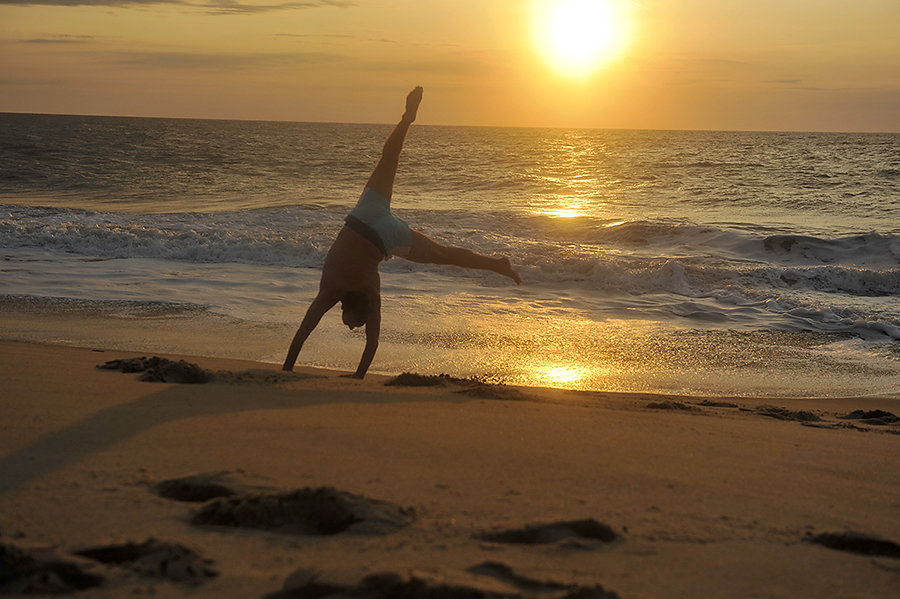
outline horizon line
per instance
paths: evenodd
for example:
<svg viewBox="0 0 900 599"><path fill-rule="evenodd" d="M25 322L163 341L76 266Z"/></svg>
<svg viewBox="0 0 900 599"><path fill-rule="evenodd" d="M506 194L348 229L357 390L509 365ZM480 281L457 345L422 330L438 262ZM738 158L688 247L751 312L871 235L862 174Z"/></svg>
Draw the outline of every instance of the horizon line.
<svg viewBox="0 0 900 599"><path fill-rule="evenodd" d="M889 135L900 135L900 131L852 130L758 129L745 129L701 128L691 129L677 128L573 126L507 125L416 123L422 127L449 127L472 128L577 130L665 132L744 133L779 133ZM29 112L0 110L0 115L51 116L70 117L169 120L182 120L236 122L314 124L349 125L388 126L396 123L392 121L379 123L360 121L328 121L245 118L166 116L95 114L77 113Z"/></svg>

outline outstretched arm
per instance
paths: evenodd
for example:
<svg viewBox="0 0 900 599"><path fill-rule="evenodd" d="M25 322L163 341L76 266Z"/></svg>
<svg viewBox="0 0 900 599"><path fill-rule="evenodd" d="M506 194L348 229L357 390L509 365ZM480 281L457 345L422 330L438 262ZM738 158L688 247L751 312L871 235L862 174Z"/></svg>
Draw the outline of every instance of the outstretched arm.
<svg viewBox="0 0 900 599"><path fill-rule="evenodd" d="M372 362L378 347L379 342L381 313L380 306L380 297L376 303L366 323L366 343L357 371L352 375L348 375L352 378L363 379L369 367Z"/></svg>
<svg viewBox="0 0 900 599"><path fill-rule="evenodd" d="M335 299L327 299L320 293L310 305L302 322L292 341L282 369L286 371L292 371L298 356L305 341L316 327L323 316L329 310L339 301Z"/></svg>

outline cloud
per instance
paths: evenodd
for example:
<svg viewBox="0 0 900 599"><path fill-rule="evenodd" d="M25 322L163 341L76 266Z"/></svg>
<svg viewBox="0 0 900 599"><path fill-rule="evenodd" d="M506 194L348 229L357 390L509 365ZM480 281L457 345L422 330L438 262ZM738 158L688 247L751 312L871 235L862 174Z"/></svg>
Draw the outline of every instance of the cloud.
<svg viewBox="0 0 900 599"><path fill-rule="evenodd" d="M165 4L172 4L197 8L213 14L237 14L258 13L282 10L295 10L325 7L339 7L343 8L354 6L355 2L351 0L299 0L267 4L242 3L234 0L209 0L196 2L189 0L0 0L0 5L37 6L82 6L131 7Z"/></svg>
<svg viewBox="0 0 900 599"><path fill-rule="evenodd" d="M845 86L817 87L818 86L799 86L792 89L804 91L817 92L851 93L869 94L890 93L897 93L896 91L886 89L879 87L867 87Z"/></svg>
<svg viewBox="0 0 900 599"><path fill-rule="evenodd" d="M326 53L282 53L260 54L204 53L171 52L121 52L110 55L104 54L107 59L119 65L148 68L173 69L233 69L271 66L333 63L345 60L343 56Z"/></svg>
<svg viewBox="0 0 900 599"><path fill-rule="evenodd" d="M277 33L273 35L276 37L305 38L353 38L354 36L347 34L303 34L281 33Z"/></svg>
<svg viewBox="0 0 900 599"><path fill-rule="evenodd" d="M39 78L41 79L23 78L21 79L0 79L0 86L12 86L16 87L29 86L56 86L61 82L57 79Z"/></svg>
<svg viewBox="0 0 900 599"><path fill-rule="evenodd" d="M39 38L35 38L19 40L21 43L34 44L78 44L85 43L97 39L95 36L85 35L60 34Z"/></svg>
<svg viewBox="0 0 900 599"><path fill-rule="evenodd" d="M325 6L346 8L354 5L355 2L339 0L323 0L299 1L270 4L244 4L230 0L214 0L209 3L194 4L189 2L184 2L184 4L202 7L213 14L238 14L259 13L283 10L294 10L316 8Z"/></svg>
<svg viewBox="0 0 900 599"><path fill-rule="evenodd" d="M312 38L317 39L363 39L364 41L396 45L402 43L396 40L384 38L358 38L358 36L347 34L326 33L318 34L306 33L308 34L282 33L274 33L274 37L281 37L303 39L308 39Z"/></svg>

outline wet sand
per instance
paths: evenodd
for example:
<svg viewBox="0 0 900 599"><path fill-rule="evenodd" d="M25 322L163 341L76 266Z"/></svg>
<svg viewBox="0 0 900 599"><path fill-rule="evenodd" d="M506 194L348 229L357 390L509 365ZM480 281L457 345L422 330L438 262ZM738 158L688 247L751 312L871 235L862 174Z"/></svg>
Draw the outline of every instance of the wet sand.
<svg viewBox="0 0 900 599"><path fill-rule="evenodd" d="M76 590L84 597L112 597L151 592L157 597L426 596L563 597L889 597L900 586L900 425L896 398L796 399L702 398L495 387L445 379L435 386L386 385L390 377L371 376L361 383L328 371L298 368L295 375L283 375L271 364L0 341L0 404L4 417L0 426L0 591ZM204 385L140 381L141 373L95 368L106 361L152 355L194 363L214 376Z"/></svg>

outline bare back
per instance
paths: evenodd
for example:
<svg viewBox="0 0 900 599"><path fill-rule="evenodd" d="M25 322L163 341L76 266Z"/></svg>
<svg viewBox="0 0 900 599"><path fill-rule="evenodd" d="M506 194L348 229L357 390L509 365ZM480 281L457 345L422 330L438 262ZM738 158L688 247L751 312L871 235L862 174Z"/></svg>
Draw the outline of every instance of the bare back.
<svg viewBox="0 0 900 599"><path fill-rule="evenodd" d="M325 294L336 299L342 298L347 292L359 291L374 299L380 297L380 279L378 268L383 256L379 249L361 235L345 225L335 239L325 259L320 285L320 294Z"/></svg>

